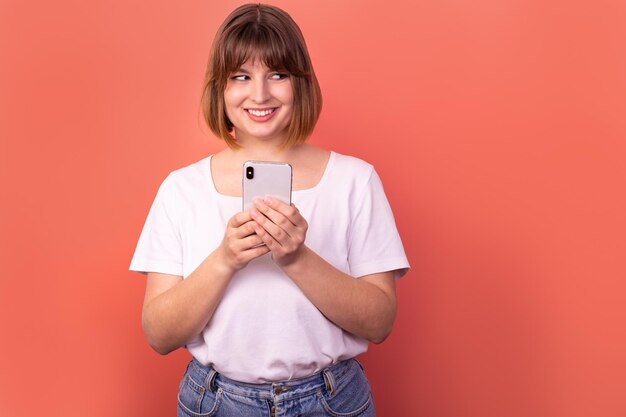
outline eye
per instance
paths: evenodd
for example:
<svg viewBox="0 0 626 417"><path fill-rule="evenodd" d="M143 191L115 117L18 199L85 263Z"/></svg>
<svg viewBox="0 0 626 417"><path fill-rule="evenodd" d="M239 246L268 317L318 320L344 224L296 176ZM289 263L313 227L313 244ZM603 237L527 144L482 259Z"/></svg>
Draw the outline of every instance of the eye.
<svg viewBox="0 0 626 417"><path fill-rule="evenodd" d="M289 74L285 73L274 73L271 75L271 79L276 80L281 80L289 78Z"/></svg>
<svg viewBox="0 0 626 417"><path fill-rule="evenodd" d="M237 81L245 81L250 78L246 75L241 74L237 75L231 76L231 79Z"/></svg>

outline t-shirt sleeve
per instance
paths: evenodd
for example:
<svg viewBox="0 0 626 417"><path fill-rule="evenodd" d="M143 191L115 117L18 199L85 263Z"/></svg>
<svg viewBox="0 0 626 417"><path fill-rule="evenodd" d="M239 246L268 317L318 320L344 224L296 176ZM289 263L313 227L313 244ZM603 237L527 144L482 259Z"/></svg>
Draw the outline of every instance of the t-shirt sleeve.
<svg viewBox="0 0 626 417"><path fill-rule="evenodd" d="M129 269L140 273L157 272L180 276L183 276L181 238L178 223L175 197L170 176L161 185L149 212L141 234Z"/></svg>
<svg viewBox="0 0 626 417"><path fill-rule="evenodd" d="M361 192L355 193L354 210L354 215L352 223L348 259L352 276L359 277L379 272L393 271L396 278L403 276L409 270L409 265L395 222L391 208L384 192L382 183L376 172L372 169L371 174L367 183Z"/></svg>

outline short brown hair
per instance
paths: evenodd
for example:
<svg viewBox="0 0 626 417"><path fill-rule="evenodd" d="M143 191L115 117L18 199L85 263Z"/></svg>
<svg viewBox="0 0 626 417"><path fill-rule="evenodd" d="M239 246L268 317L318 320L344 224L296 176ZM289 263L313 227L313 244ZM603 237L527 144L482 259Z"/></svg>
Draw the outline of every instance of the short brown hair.
<svg viewBox="0 0 626 417"><path fill-rule="evenodd" d="M246 4L237 8L227 17L218 30L212 45L205 75L202 98L202 107L204 118L212 132L225 140L229 147L235 149L240 148L233 135L233 125L227 116L224 106L224 92L228 78L232 73L237 71L250 58L260 59L269 69L285 71L290 74L294 97L294 109L288 130L287 138L282 145L286 147L306 141L312 132L321 112L322 100L320 88L312 66L304 38L298 26L288 14L277 7L260 4Z"/></svg>

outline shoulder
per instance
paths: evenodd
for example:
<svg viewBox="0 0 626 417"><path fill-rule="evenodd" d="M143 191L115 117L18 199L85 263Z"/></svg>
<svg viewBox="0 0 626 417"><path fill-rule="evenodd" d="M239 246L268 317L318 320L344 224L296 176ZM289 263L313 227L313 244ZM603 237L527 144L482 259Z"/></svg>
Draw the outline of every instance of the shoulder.
<svg viewBox="0 0 626 417"><path fill-rule="evenodd" d="M334 163L336 168L347 172L358 173L370 173L374 171L373 165L363 160L356 157L342 154L333 151L332 153L334 156Z"/></svg>
<svg viewBox="0 0 626 417"><path fill-rule="evenodd" d="M190 188L195 188L206 185L207 177L210 173L210 163L211 155L196 162L170 172L163 182L161 188L170 192L183 191Z"/></svg>
<svg viewBox="0 0 626 417"><path fill-rule="evenodd" d="M375 172L374 166L371 164L363 160L353 156L345 155L338 153L332 151L332 166L334 177L350 180L355 185L359 184L363 185L369 182L372 176Z"/></svg>

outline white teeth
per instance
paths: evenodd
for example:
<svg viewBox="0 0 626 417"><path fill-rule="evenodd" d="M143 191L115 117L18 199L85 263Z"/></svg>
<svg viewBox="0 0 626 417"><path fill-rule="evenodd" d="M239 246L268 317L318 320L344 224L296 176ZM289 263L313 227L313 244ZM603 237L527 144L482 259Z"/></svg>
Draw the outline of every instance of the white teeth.
<svg viewBox="0 0 626 417"><path fill-rule="evenodd" d="M262 117L268 115L274 111L275 109L264 110L260 110L248 109L248 112L253 115L258 117Z"/></svg>

